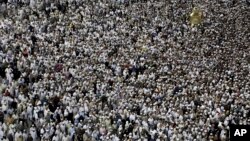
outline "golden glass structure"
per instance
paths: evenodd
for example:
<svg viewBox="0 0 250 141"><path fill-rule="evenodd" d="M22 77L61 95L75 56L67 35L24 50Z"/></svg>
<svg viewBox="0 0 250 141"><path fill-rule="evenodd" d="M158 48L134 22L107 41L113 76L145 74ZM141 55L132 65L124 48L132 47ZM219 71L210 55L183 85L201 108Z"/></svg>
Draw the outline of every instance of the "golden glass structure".
<svg viewBox="0 0 250 141"><path fill-rule="evenodd" d="M192 27L193 27L200 24L202 21L202 13L200 9L196 7L194 7L191 14L190 15L190 22Z"/></svg>

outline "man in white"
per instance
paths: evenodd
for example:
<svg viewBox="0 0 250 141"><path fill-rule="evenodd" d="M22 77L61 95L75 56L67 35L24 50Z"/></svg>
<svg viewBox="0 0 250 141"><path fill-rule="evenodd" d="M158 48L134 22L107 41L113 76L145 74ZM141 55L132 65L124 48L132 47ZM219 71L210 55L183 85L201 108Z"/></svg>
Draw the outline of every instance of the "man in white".
<svg viewBox="0 0 250 141"><path fill-rule="evenodd" d="M2 126L1 128L2 124L1 122L0 125L0 139L2 139L4 135L4 132Z"/></svg>
<svg viewBox="0 0 250 141"><path fill-rule="evenodd" d="M32 127L30 129L30 133L33 139L33 141L37 141L38 140L37 136L38 138L37 134L36 129L33 124Z"/></svg>
<svg viewBox="0 0 250 141"><path fill-rule="evenodd" d="M10 69L10 66L8 66L5 71L6 72L6 76L8 81L8 84L12 83L13 74L12 71L13 71L11 67Z"/></svg>

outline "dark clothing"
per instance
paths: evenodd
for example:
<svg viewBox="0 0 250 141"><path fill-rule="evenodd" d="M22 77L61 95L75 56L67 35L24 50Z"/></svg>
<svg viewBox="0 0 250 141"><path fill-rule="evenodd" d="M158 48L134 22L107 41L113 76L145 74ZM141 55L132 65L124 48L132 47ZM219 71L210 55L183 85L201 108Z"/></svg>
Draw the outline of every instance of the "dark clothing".
<svg viewBox="0 0 250 141"><path fill-rule="evenodd" d="M14 141L14 138L12 134L9 134L7 137L9 141Z"/></svg>
<svg viewBox="0 0 250 141"><path fill-rule="evenodd" d="M27 141L33 141L33 138L30 136L28 136Z"/></svg>

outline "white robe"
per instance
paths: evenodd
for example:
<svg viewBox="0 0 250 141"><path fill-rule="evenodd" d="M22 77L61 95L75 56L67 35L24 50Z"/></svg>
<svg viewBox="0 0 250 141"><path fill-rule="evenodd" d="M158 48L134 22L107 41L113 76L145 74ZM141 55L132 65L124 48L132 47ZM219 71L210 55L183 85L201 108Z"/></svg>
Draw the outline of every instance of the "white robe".
<svg viewBox="0 0 250 141"><path fill-rule="evenodd" d="M33 141L37 141L37 134L35 129L33 129L35 128L31 129L30 133L33 139Z"/></svg>
<svg viewBox="0 0 250 141"><path fill-rule="evenodd" d="M4 134L4 133L1 129L0 131L0 139L3 138Z"/></svg>
<svg viewBox="0 0 250 141"><path fill-rule="evenodd" d="M6 71L6 76L8 80L9 83L13 82L12 81L13 74L12 73L12 69L11 68L7 68Z"/></svg>
<svg viewBox="0 0 250 141"><path fill-rule="evenodd" d="M14 1L12 0L8 0L8 3L12 3Z"/></svg>
<svg viewBox="0 0 250 141"><path fill-rule="evenodd" d="M63 136L62 139L62 141L69 141L70 140L68 136Z"/></svg>
<svg viewBox="0 0 250 141"><path fill-rule="evenodd" d="M29 4L30 0L20 0L23 2L21 3L28 4Z"/></svg>
<svg viewBox="0 0 250 141"><path fill-rule="evenodd" d="M37 4L36 0L30 0L30 3L29 4L32 9L36 9L35 8Z"/></svg>

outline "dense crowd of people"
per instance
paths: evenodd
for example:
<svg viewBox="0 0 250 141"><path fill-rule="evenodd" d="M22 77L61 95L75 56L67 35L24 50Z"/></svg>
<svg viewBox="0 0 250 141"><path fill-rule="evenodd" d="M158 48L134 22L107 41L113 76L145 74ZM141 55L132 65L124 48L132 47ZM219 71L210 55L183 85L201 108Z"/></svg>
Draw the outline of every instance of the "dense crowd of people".
<svg viewBox="0 0 250 141"><path fill-rule="evenodd" d="M250 124L250 65L249 31L250 15L249 2L244 0L234 0L230 1L220 0L189 1L183 0L134 1L124 0L103 1L79 0L0 0L0 127L0 141L9 141L126 141L226 141L229 137L229 124ZM194 6L201 7L204 17L202 22L199 26L191 27L189 21L189 15Z"/></svg>

